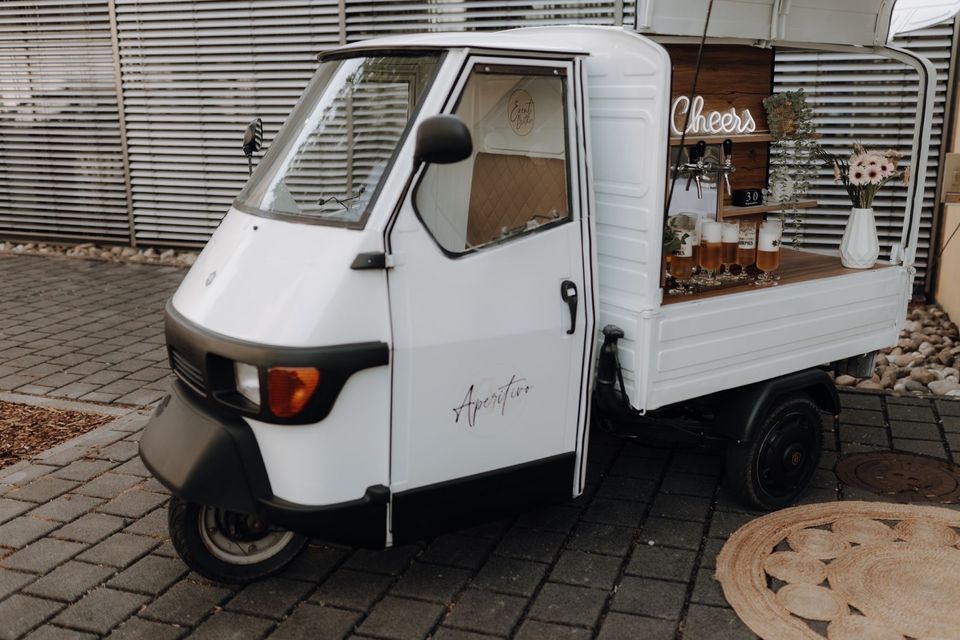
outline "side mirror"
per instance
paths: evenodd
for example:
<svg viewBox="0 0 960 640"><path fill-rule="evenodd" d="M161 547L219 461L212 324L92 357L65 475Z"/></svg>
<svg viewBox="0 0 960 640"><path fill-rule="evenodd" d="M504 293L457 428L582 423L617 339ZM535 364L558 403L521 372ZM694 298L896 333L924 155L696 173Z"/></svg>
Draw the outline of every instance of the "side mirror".
<svg viewBox="0 0 960 640"><path fill-rule="evenodd" d="M261 149L263 140L263 128L261 119L257 118L249 123L245 130L243 138L243 152L248 158Z"/></svg>
<svg viewBox="0 0 960 640"><path fill-rule="evenodd" d="M459 162L469 157L473 150L471 134L465 123L458 117L454 115L437 115L425 119L418 128L417 132L414 159L415 164L425 163L448 164Z"/></svg>

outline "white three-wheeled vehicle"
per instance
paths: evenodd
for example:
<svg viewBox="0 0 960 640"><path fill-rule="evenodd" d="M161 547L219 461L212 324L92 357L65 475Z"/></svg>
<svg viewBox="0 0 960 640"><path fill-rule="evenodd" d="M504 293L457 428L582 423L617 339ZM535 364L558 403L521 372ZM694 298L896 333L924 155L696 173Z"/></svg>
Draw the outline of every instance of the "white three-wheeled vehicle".
<svg viewBox="0 0 960 640"><path fill-rule="evenodd" d="M178 378L144 432L139 450L147 468L175 494L168 509L173 544L190 567L217 580L238 581L265 575L287 564L312 536L383 548L539 503L575 498L584 489L590 411L633 415L712 398L712 432L730 441L726 481L750 505L773 509L793 502L815 469L821 443L820 414L840 411L832 381L817 365L856 358L895 343L911 289L922 192L910 187L902 240L873 270L834 270L813 279L664 304L661 236L670 163L671 59L662 42L698 43L704 24L704 2L647 0L638 7L639 31L596 27L549 27L502 32L394 37L352 44L323 54L318 71L239 197L166 308L166 331L171 365ZM933 84L928 63L885 45L891 3L879 0L758 2L717 2L707 41L767 49L774 45L873 51L913 66L920 78L920 109L912 162L922 186Z"/></svg>

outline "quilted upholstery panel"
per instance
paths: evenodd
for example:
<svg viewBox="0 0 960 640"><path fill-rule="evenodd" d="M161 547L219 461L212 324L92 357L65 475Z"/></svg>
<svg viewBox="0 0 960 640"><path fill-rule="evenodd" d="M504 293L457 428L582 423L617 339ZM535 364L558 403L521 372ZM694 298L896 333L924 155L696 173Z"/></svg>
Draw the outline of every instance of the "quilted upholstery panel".
<svg viewBox="0 0 960 640"><path fill-rule="evenodd" d="M569 216L567 197L565 160L480 152L476 156L473 171L468 215L467 242L473 247L501 238L504 229L514 229L522 226L536 217L537 222L542 223L553 217L564 218Z"/></svg>

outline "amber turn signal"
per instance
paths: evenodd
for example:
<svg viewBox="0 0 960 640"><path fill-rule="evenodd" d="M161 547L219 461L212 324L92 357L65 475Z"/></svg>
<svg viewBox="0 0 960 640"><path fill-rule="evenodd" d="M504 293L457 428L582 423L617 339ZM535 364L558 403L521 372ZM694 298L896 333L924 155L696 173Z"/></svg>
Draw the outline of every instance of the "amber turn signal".
<svg viewBox="0 0 960 640"><path fill-rule="evenodd" d="M319 370L312 368L273 367L268 370L267 381L268 399L270 411L274 416L285 418L297 415L307 404L318 387L321 375Z"/></svg>

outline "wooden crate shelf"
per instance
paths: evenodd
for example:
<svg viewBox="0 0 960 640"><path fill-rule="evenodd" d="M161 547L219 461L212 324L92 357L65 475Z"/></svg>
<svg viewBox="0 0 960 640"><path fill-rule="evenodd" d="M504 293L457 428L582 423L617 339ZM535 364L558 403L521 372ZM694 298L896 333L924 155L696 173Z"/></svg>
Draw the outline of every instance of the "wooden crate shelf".
<svg viewBox="0 0 960 640"><path fill-rule="evenodd" d="M792 203L771 202L760 205L745 207L737 207L729 205L724 206L720 211L720 218L726 218L760 214L779 211L790 208L796 208L800 209L813 208L818 204L816 200L803 200Z"/></svg>
<svg viewBox="0 0 960 640"><path fill-rule="evenodd" d="M735 135L713 135L707 136L699 134L688 134L684 140L684 146L688 146L693 145L700 141L704 141L707 145L718 144L722 144L723 140L730 139L734 144L734 154L736 154L738 144L751 143L769 142L773 140L772 135L768 133L755 133L757 134ZM680 144L680 137L676 136L671 136L670 141L670 146L676 146Z"/></svg>

